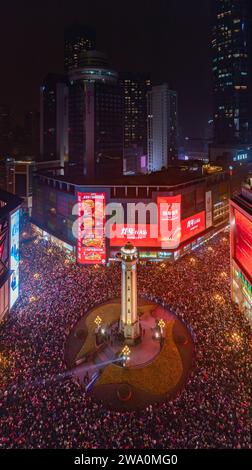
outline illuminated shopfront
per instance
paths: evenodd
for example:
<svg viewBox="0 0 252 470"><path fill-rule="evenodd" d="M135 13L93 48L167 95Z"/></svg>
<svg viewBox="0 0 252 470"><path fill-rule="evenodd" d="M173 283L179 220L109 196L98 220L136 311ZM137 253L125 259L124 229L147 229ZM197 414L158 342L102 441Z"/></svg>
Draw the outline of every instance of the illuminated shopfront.
<svg viewBox="0 0 252 470"><path fill-rule="evenodd" d="M252 203L252 191L248 184L244 184L241 190L241 194L235 196L230 202L231 259L231 290L232 300L236 303L252 325Z"/></svg>

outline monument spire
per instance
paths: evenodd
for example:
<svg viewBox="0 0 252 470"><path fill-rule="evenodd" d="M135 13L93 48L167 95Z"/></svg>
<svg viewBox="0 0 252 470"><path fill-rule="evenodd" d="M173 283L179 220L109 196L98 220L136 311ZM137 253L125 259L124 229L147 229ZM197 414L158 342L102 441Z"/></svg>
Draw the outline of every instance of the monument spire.
<svg viewBox="0 0 252 470"><path fill-rule="evenodd" d="M121 249L121 257L122 275L121 298L121 306L120 329L124 336L125 340L128 344L134 344L140 337L140 331L139 318L137 310L137 271L138 253L136 248L129 242Z"/></svg>

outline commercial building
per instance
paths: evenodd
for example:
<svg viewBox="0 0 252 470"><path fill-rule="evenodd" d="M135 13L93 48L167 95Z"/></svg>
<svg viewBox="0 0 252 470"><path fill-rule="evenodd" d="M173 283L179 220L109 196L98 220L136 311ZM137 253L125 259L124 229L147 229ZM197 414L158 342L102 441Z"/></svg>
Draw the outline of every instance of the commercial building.
<svg viewBox="0 0 252 470"><path fill-rule="evenodd" d="M0 189L16 195L22 198L23 201L21 213L27 213L31 216L32 202L32 195L33 173L38 170L42 170L46 167L47 172L53 175L61 175L63 171L59 160L46 162L40 162L36 161L31 157L27 157L19 160L12 157L0 157Z"/></svg>
<svg viewBox="0 0 252 470"><path fill-rule="evenodd" d="M124 108L124 173L136 173L141 171L141 157L146 157L147 153L147 93L151 87L150 77L142 75L126 74L119 79L123 90Z"/></svg>
<svg viewBox="0 0 252 470"><path fill-rule="evenodd" d="M165 168L177 159L178 155L177 147L178 129L177 96L177 92L170 90L168 84L162 84L164 85L155 86L147 94L148 118L148 161L147 163L148 171L159 171L163 168Z"/></svg>
<svg viewBox="0 0 252 470"><path fill-rule="evenodd" d="M64 37L64 64L65 72L68 72L73 69L78 68L83 66L82 59L83 53L89 50L95 49L96 45L96 34L94 30L90 27L86 25L81 25L77 24L65 29Z"/></svg>
<svg viewBox="0 0 252 470"><path fill-rule="evenodd" d="M40 161L45 161L60 160L62 167L68 160L68 80L64 75L56 74L48 74L46 77L40 90Z"/></svg>
<svg viewBox="0 0 252 470"><path fill-rule="evenodd" d="M20 214L20 208L23 201L18 197L0 189L0 324L7 316L9 311L15 303L19 295L19 236Z"/></svg>
<svg viewBox="0 0 252 470"><path fill-rule="evenodd" d="M227 224L229 219L229 196L230 178L228 173L221 171L203 176L201 169L197 172L171 167L166 171L145 175L123 177L119 179L102 178L94 180L83 177L53 177L42 172L37 174L34 179L32 220L41 235L51 239L74 253L79 263L103 263L116 257L119 250L129 240L138 248L140 258L156 261L165 260L174 261L195 248L211 236L214 232ZM93 234L84 242L82 237L83 223L82 217L86 209L91 219L96 212L100 214L97 234ZM170 232L165 238L160 231L162 203L167 204L165 220L169 220ZM132 205L139 203L145 217L144 221ZM121 216L114 233L113 218L115 214Z"/></svg>
<svg viewBox="0 0 252 470"><path fill-rule="evenodd" d="M35 110L31 110L26 113L24 121L24 128L26 147L26 154L33 156L34 159L37 160L40 152L40 113Z"/></svg>
<svg viewBox="0 0 252 470"><path fill-rule="evenodd" d="M118 81L118 74L109 67L106 55L100 52L95 51L85 52L85 56L84 67L72 70L69 74L70 83L69 92L69 163L71 170L88 176L91 178L107 175L122 175L123 171L123 102L122 91Z"/></svg>
<svg viewBox="0 0 252 470"><path fill-rule="evenodd" d="M209 156L210 162L215 163L221 164L222 166L227 167L231 165L237 166L238 165L245 165L252 162L252 145L220 145L216 146L215 144L209 146Z"/></svg>
<svg viewBox="0 0 252 470"><path fill-rule="evenodd" d="M252 5L250 0L213 0L213 24L212 49L214 96L214 140L215 144L250 144L252 141L252 40Z"/></svg>
<svg viewBox="0 0 252 470"><path fill-rule="evenodd" d="M242 186L240 194L236 194L230 201L230 217L231 239L231 290L232 300L238 305L240 309L246 316L252 326L252 179L250 176Z"/></svg>

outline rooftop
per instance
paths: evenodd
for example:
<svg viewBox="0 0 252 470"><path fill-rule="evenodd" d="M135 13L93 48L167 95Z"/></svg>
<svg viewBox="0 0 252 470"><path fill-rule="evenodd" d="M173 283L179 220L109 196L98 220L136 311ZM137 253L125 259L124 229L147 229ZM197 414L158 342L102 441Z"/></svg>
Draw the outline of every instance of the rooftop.
<svg viewBox="0 0 252 470"><path fill-rule="evenodd" d="M202 175L202 168L191 170L183 166L178 167L170 167L166 170L161 171L148 174L144 174L123 176L116 178L106 176L99 178L93 179L81 174L71 173L64 176L53 176L51 172L39 171L37 174L60 181L79 186L154 186L176 186L180 184L183 184L194 181L198 181L212 175ZM225 174L224 170L223 172L216 172L219 174Z"/></svg>
<svg viewBox="0 0 252 470"><path fill-rule="evenodd" d="M16 209L22 204L23 200L23 199L18 196L8 192L1 189L0 190L0 205L1 203L0 212L0 219L1 219Z"/></svg>

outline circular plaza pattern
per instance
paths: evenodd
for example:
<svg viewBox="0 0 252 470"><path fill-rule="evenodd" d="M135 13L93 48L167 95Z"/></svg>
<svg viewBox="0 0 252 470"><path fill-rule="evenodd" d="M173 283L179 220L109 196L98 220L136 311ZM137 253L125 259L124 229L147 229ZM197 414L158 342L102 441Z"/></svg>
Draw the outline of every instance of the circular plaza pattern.
<svg viewBox="0 0 252 470"><path fill-rule="evenodd" d="M146 406L151 403L162 401L174 396L183 387L192 366L193 350L193 345L190 333L186 327L180 320L161 305L141 299L138 303L138 311L142 334L141 341L134 346L130 346L130 357L125 368L118 358L123 346L123 341L117 336L121 305L119 300L108 302L94 308L78 321L67 339L65 354L67 364L78 378L84 388L91 383L89 392L93 399L112 409L136 409ZM97 344L97 327L95 321L97 317L101 319L103 335L108 331L104 340ZM157 338L155 327L160 318L165 322L165 331L163 339Z"/></svg>

